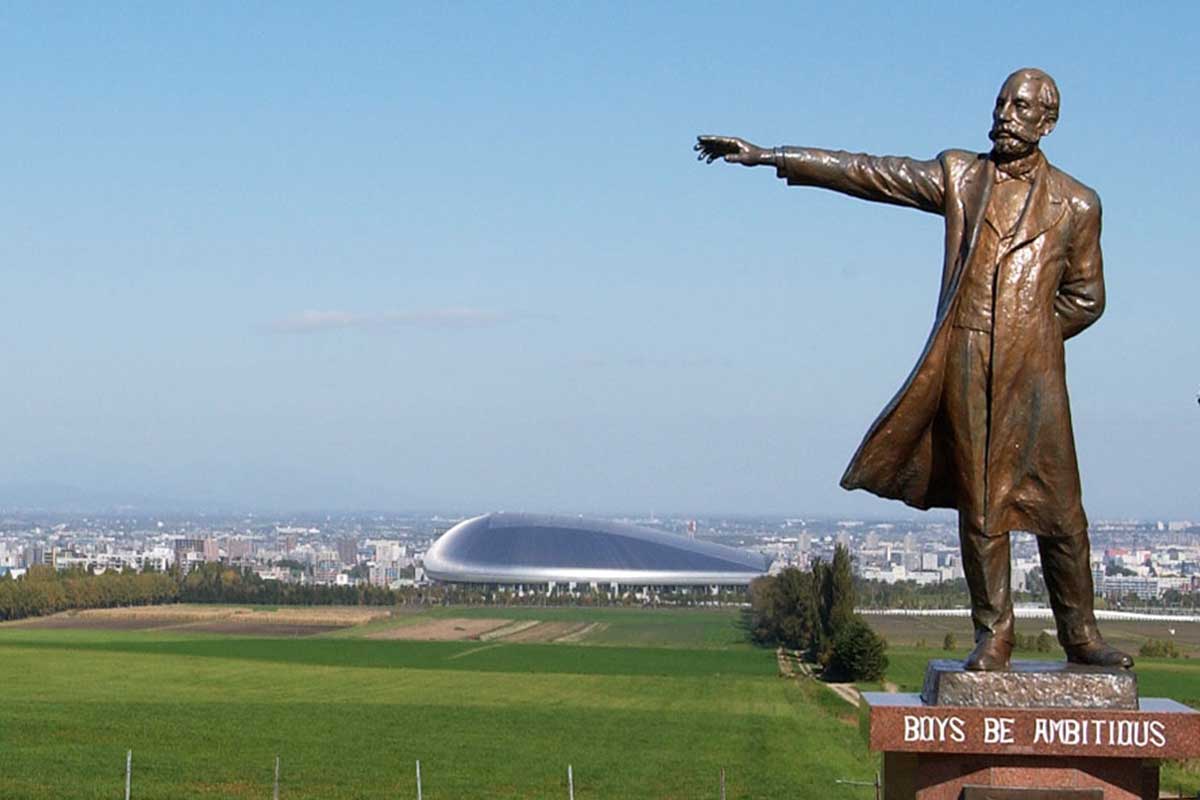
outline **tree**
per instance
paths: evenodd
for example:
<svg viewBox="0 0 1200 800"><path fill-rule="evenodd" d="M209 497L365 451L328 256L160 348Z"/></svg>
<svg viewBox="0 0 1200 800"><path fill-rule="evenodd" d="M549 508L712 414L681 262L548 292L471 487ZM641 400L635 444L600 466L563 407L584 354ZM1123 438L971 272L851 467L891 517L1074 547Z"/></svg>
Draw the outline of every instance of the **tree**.
<svg viewBox="0 0 1200 800"><path fill-rule="evenodd" d="M953 651L956 647L955 639L952 633L947 632L943 640L942 649L946 651Z"/></svg>
<svg viewBox="0 0 1200 800"><path fill-rule="evenodd" d="M1054 641L1050 635L1043 629L1037 636L1035 646L1036 651L1040 653L1050 653L1053 649Z"/></svg>
<svg viewBox="0 0 1200 800"><path fill-rule="evenodd" d="M1042 598L1046 596L1046 587L1043 573L1041 567L1035 567L1028 572L1026 576L1026 589L1033 598Z"/></svg>
<svg viewBox="0 0 1200 800"><path fill-rule="evenodd" d="M753 640L763 644L780 644L794 650L811 651L820 630L818 611L813 601L813 577L811 573L788 567L777 575L758 578L751 583L750 592L752 614L751 633Z"/></svg>
<svg viewBox="0 0 1200 800"><path fill-rule="evenodd" d="M837 544L829 571L830 591L829 589L828 633L834 637L845 626L851 622L854 616L855 592L850 552L845 545Z"/></svg>
<svg viewBox="0 0 1200 800"><path fill-rule="evenodd" d="M852 682L878 680L882 679L889 662L885 654L886 641L877 635L864 620L855 616L851 621L844 625L833 640L830 659L825 675L832 679Z"/></svg>
<svg viewBox="0 0 1200 800"><path fill-rule="evenodd" d="M776 630L776 609L778 605L778 590L777 581L774 576L762 576L753 580L749 587L751 610L750 632L752 640L761 644L773 644L777 641Z"/></svg>
<svg viewBox="0 0 1200 800"><path fill-rule="evenodd" d="M780 643L792 649L807 651L811 653L817 640L820 627L819 614L812 602L813 574L796 569L786 569L778 576L779 590L777 597L779 603L777 637Z"/></svg>

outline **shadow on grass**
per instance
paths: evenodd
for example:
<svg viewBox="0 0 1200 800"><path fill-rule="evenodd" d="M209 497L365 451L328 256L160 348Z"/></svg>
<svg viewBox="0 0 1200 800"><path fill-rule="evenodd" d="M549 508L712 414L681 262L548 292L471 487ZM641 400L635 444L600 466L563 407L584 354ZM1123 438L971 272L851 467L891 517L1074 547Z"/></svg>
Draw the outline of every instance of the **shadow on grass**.
<svg viewBox="0 0 1200 800"><path fill-rule="evenodd" d="M744 608L740 610L734 625L735 629L740 633L744 642L759 646L764 646L763 643L756 640L753 635L754 625L754 614L752 609Z"/></svg>

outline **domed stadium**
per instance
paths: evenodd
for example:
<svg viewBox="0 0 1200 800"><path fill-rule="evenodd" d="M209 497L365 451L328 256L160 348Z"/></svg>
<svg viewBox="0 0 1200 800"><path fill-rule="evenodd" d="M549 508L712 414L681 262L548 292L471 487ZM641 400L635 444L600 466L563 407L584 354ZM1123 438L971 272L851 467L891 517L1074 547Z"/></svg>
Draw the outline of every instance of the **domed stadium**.
<svg viewBox="0 0 1200 800"><path fill-rule="evenodd" d="M492 513L462 521L440 537L425 555L424 568L429 577L445 582L495 584L604 584L630 586L743 586L767 572L770 560L764 555L633 525L571 517L508 513Z"/></svg>

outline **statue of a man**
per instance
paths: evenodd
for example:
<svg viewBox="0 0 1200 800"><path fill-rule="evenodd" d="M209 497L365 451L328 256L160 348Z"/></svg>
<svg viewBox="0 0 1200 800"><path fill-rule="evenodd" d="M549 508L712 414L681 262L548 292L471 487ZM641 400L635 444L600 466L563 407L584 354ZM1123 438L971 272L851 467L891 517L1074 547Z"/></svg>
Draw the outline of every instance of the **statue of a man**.
<svg viewBox="0 0 1200 800"><path fill-rule="evenodd" d="M903 386L870 428L840 482L847 489L859 488L921 508L957 508L964 570L970 593L976 645L964 664L969 670L1007 669L1014 638L1010 578L1010 530L1035 532L1059 639L1071 663L1131 667L1132 658L1103 642L1095 622L1089 546L1064 374L1064 342L1098 319L1105 303L1100 242L1101 206L1096 192L1047 163L1038 142L1056 126L1060 96L1053 78L1039 69L1021 69L1004 81L993 109L990 154L949 149L929 161L796 147L761 148L735 137L701 136L695 148L702 160L770 166L791 185L820 186L865 199L913 207L945 217L945 254L935 323L918 362Z"/></svg>

